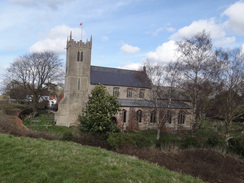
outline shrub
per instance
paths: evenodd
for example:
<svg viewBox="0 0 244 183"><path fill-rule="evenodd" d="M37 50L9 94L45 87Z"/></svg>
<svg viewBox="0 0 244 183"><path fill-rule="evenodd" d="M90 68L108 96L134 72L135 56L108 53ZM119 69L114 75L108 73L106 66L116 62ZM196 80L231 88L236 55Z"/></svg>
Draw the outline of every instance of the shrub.
<svg viewBox="0 0 244 183"><path fill-rule="evenodd" d="M102 134L82 132L77 136L74 136L74 137L73 141L83 145L86 145L100 147L105 148L109 149L108 148L106 141L106 137Z"/></svg>
<svg viewBox="0 0 244 183"><path fill-rule="evenodd" d="M179 138L181 135L182 134L178 134L176 135L172 133L168 132L162 132L161 135L161 139L160 137L159 141L156 142L156 146L159 147L163 147L174 146L179 144Z"/></svg>
<svg viewBox="0 0 244 183"><path fill-rule="evenodd" d="M223 146L224 144L224 140L220 135L216 134L211 134L209 138L208 136L208 138L205 144L206 144L206 146L210 147Z"/></svg>
<svg viewBox="0 0 244 183"><path fill-rule="evenodd" d="M8 115L12 115L16 114L16 110L14 106L14 105L6 103L1 105L3 106L1 107L4 113Z"/></svg>
<svg viewBox="0 0 244 183"><path fill-rule="evenodd" d="M186 136L181 145L181 148L187 148L196 147L200 147L201 145L197 138L196 137L188 136L190 135Z"/></svg>
<svg viewBox="0 0 244 183"><path fill-rule="evenodd" d="M108 146L112 149L116 149L121 148L127 146L132 146L141 148L143 147L147 147L151 145L152 145L151 141L150 141L145 137L142 136L138 134L139 135L132 135L128 133L108 133L107 142Z"/></svg>
<svg viewBox="0 0 244 183"><path fill-rule="evenodd" d="M65 141L69 141L73 140L74 137L71 131L67 131L63 133L63 138L61 138Z"/></svg>
<svg viewBox="0 0 244 183"><path fill-rule="evenodd" d="M244 137L239 137L237 138L233 138L229 140L229 144L227 148L228 152L236 154L242 157L243 159L244 157Z"/></svg>

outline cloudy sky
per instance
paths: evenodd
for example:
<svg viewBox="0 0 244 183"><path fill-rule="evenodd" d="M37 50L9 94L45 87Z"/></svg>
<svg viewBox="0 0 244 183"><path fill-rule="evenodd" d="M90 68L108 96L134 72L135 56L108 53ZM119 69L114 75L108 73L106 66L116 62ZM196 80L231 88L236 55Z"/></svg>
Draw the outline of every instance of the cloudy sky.
<svg viewBox="0 0 244 183"><path fill-rule="evenodd" d="M34 51L39 51L50 50L59 53L65 63L65 49L66 41L71 30L73 33L73 38L77 40L81 39L86 40L93 36L92 65L132 69L136 69L147 58L149 58L163 63L174 60L174 54L175 42L191 36L204 29L211 34L213 41L215 47L224 47L229 48L242 47L244 43L244 1L228 0L119 0L0 0L0 76L13 60L24 54ZM79 24L83 23L82 30Z"/></svg>

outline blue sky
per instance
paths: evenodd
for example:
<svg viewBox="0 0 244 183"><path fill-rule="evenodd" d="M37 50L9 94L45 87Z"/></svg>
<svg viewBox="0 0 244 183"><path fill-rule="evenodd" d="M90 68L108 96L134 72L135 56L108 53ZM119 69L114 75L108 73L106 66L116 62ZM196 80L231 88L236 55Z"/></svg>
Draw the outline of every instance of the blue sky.
<svg viewBox="0 0 244 183"><path fill-rule="evenodd" d="M93 38L92 61L92 65L135 69L142 65L144 60L148 58L155 61L165 63L170 61L174 61L175 50L175 42L191 36L204 29L211 34L213 41L215 47L220 47L231 48L244 46L244 1L226 0L116 0L43 0L39 1L35 0L1 0L0 5L0 78L2 74L12 61L22 55L34 51L39 51L50 50L58 53L65 64L65 47L67 38L72 30L74 39L80 40L82 31L84 40L90 39L91 34ZM81 30L80 23L83 22L83 30Z"/></svg>

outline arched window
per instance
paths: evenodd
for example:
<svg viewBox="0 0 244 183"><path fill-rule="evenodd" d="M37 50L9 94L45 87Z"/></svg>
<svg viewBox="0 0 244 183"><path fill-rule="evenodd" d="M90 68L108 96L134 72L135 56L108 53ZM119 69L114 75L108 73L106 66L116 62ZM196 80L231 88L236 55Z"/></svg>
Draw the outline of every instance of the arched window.
<svg viewBox="0 0 244 183"><path fill-rule="evenodd" d="M137 122L141 122L142 120L142 112L143 111L139 110L137 112Z"/></svg>
<svg viewBox="0 0 244 183"><path fill-rule="evenodd" d="M113 90L113 96L118 97L119 97L119 88L118 87L114 87Z"/></svg>
<svg viewBox="0 0 244 183"><path fill-rule="evenodd" d="M83 61L83 52L79 51L77 53L77 61Z"/></svg>
<svg viewBox="0 0 244 183"><path fill-rule="evenodd" d="M139 98L144 98L145 92L145 90L144 89L140 89L139 94Z"/></svg>
<svg viewBox="0 0 244 183"><path fill-rule="evenodd" d="M150 120L151 123L155 123L156 121L156 111L154 109L151 113Z"/></svg>
<svg viewBox="0 0 244 183"><path fill-rule="evenodd" d="M124 108L122 111L122 122L125 123L126 121L126 112L127 112Z"/></svg>
<svg viewBox="0 0 244 183"><path fill-rule="evenodd" d="M184 112L180 111L178 115L178 124L184 124L185 122L185 116Z"/></svg>
<svg viewBox="0 0 244 183"><path fill-rule="evenodd" d="M127 98L132 98L132 90L133 89L129 88L127 90Z"/></svg>
<svg viewBox="0 0 244 183"><path fill-rule="evenodd" d="M172 120L172 112L171 111L167 111L166 118L166 123L171 124Z"/></svg>

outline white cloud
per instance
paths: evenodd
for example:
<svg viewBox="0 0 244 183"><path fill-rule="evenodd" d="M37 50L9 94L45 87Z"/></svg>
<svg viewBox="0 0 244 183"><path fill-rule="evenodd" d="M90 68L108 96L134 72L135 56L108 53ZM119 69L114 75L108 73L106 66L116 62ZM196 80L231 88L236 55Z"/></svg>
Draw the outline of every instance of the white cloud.
<svg viewBox="0 0 244 183"><path fill-rule="evenodd" d="M133 54L141 50L139 49L141 48L134 46L132 46L128 44L123 44L120 49L123 53L128 54Z"/></svg>
<svg viewBox="0 0 244 183"><path fill-rule="evenodd" d="M102 39L104 41L108 41L109 39L109 37L107 36L103 36Z"/></svg>
<svg viewBox="0 0 244 183"><path fill-rule="evenodd" d="M75 28L69 27L65 25L61 25L51 29L47 34L43 36L45 38L42 40L37 42L29 48L29 51L34 52L47 51L51 51L59 53L64 53L67 39L67 36L69 36L71 31L72 31L72 38L76 40L80 40L81 39L81 31L79 28ZM82 32L83 36L84 34L84 32Z"/></svg>
<svg viewBox="0 0 244 183"><path fill-rule="evenodd" d="M203 20L193 21L191 24L191 25L183 27L184 28L179 29L177 33L173 34L170 38L174 40L181 40L185 38L189 38L196 34L196 33L201 32L204 30L211 33L211 37L216 39L223 38L226 34L223 25L215 23L215 19L213 18L207 20Z"/></svg>
<svg viewBox="0 0 244 183"><path fill-rule="evenodd" d="M229 7L224 11L223 15L225 15L229 17L228 21L226 23L227 26L237 31L242 34L244 34L244 2L240 2L240 1L235 3Z"/></svg>
<svg viewBox="0 0 244 183"><path fill-rule="evenodd" d="M157 47L155 51L149 52L146 54L146 58L151 61L161 62L164 63L168 63L172 61L176 61L177 57L177 53L176 51L177 45L176 47L175 41L171 41L173 40L166 42L162 44L163 45Z"/></svg>
<svg viewBox="0 0 244 183"><path fill-rule="evenodd" d="M162 27L160 27L156 29L152 34L153 36L157 36L158 34L164 30L164 28Z"/></svg>
<svg viewBox="0 0 244 183"><path fill-rule="evenodd" d="M165 29L169 32L174 32L175 30L176 29L172 27L168 27Z"/></svg>
<svg viewBox="0 0 244 183"><path fill-rule="evenodd" d="M237 39L233 36L231 37L224 37L221 39L215 41L215 45L218 46L220 46L221 47L226 45L227 46L231 45L230 44L235 42L236 40Z"/></svg>
<svg viewBox="0 0 244 183"><path fill-rule="evenodd" d="M217 46L226 47L224 46L229 46L229 44L234 43L236 40L237 39L233 36L229 36L231 37L226 36L226 28L225 24L218 24L216 23L214 18L210 18L212 19L204 20L200 20L192 22L189 26L186 26L178 30L175 34L171 35L170 39L176 40L177 41L194 36L196 33L201 32L204 30L208 33L210 33L211 38L212 38L215 45Z"/></svg>
<svg viewBox="0 0 244 183"><path fill-rule="evenodd" d="M126 69L133 70L138 70L142 68L143 64L139 63L126 62L121 64L123 64L124 65L120 68Z"/></svg>

